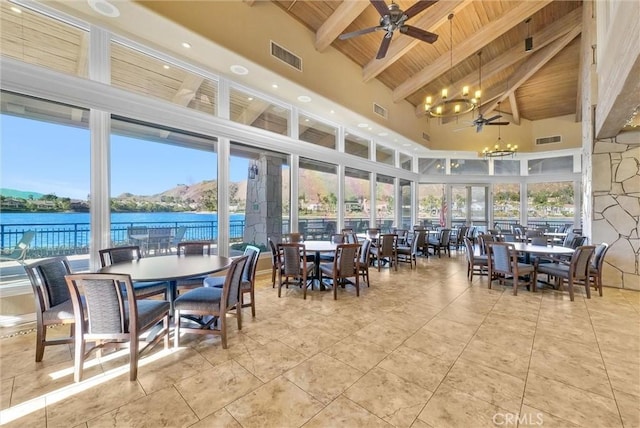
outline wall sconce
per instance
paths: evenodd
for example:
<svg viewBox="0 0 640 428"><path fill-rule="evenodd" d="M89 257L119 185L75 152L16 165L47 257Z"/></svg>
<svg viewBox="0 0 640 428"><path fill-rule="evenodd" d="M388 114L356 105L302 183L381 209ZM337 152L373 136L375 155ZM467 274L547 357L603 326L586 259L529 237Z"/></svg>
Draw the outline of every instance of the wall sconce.
<svg viewBox="0 0 640 428"><path fill-rule="evenodd" d="M252 162L249 167L248 170L248 178L253 180L254 179L257 177L259 172L257 163L253 162Z"/></svg>

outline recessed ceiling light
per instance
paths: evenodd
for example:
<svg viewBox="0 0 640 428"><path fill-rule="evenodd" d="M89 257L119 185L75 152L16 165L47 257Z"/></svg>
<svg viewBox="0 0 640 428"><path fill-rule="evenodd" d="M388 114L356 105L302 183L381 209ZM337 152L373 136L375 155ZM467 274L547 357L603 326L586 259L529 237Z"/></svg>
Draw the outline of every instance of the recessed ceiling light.
<svg viewBox="0 0 640 428"><path fill-rule="evenodd" d="M366 123L359 123L357 126L360 128L367 128L370 126Z"/></svg>
<svg viewBox="0 0 640 428"><path fill-rule="evenodd" d="M170 69L170 66L168 65L163 65L163 68L166 70Z"/></svg>
<svg viewBox="0 0 640 428"><path fill-rule="evenodd" d="M181 46L187 49L191 48L191 44L187 42L183 42L182 41Z"/></svg>
<svg viewBox="0 0 640 428"><path fill-rule="evenodd" d="M22 13L21 9L19 9L19 8L15 6L11 6L10 10L14 12L14 13L18 13L18 14Z"/></svg>
<svg viewBox="0 0 640 428"><path fill-rule="evenodd" d="M304 119L305 122L309 122L309 119L307 118Z"/></svg>
<svg viewBox="0 0 640 428"><path fill-rule="evenodd" d="M297 97L298 101L306 103L311 102L311 98L310 97L305 95L302 95Z"/></svg>
<svg viewBox="0 0 640 428"><path fill-rule="evenodd" d="M102 15L113 18L120 16L120 12L117 7L106 0L88 0L88 4L93 10Z"/></svg>
<svg viewBox="0 0 640 428"><path fill-rule="evenodd" d="M234 65L230 66L230 69L234 74L239 75L246 75L250 72L249 71L246 67L239 65Z"/></svg>
<svg viewBox="0 0 640 428"><path fill-rule="evenodd" d="M273 87L271 88L277 89L278 87L278 85L274 83L275 84L270 85Z"/></svg>
<svg viewBox="0 0 640 428"><path fill-rule="evenodd" d="M408 147L412 144L408 143L404 143L403 145L404 147Z"/></svg>
<svg viewBox="0 0 640 428"><path fill-rule="evenodd" d="M330 114L334 114L336 112L334 110L330 110Z"/></svg>
<svg viewBox="0 0 640 428"><path fill-rule="evenodd" d="M386 132L382 132L378 133L378 135L379 136L383 137L388 135L388 133Z"/></svg>
<svg viewBox="0 0 640 428"><path fill-rule="evenodd" d="M367 129L370 131L372 131L372 128L370 127Z"/></svg>
<svg viewBox="0 0 640 428"><path fill-rule="evenodd" d="M248 97L247 100L249 101L253 101L254 98L252 97Z"/></svg>

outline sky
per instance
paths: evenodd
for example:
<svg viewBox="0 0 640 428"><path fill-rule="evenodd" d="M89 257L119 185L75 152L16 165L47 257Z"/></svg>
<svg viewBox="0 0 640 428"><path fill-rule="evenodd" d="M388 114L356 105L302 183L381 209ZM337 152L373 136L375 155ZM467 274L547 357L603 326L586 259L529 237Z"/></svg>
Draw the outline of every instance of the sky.
<svg viewBox="0 0 640 428"><path fill-rule="evenodd" d="M86 199L90 189L90 134L88 129L78 128L6 115L0 115L0 187L46 194L53 193L60 197L69 197L73 199ZM156 194L182 184L190 185L206 180L216 179L217 157L215 153L140 140L112 134L111 147L111 195L116 196L126 192L139 195ZM247 178L248 159L231 158L230 181L241 181Z"/></svg>

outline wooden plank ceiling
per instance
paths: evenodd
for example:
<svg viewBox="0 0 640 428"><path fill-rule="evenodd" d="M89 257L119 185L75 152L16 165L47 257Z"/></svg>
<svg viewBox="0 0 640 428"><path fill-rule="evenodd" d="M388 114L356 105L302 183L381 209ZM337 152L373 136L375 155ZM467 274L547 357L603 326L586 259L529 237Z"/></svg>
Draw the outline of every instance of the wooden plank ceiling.
<svg viewBox="0 0 640 428"><path fill-rule="evenodd" d="M582 2L560 0L520 1L440 0L405 23L440 35L434 44L425 43L395 31L387 55L381 61L375 58L385 32L379 31L344 40L337 38L341 34L379 25L380 15L368 1L358 0L332 1L306 0L273 0L276 4L316 34L316 49L322 50L331 45L363 68L363 80L376 78L393 90L394 100L405 99L416 107L416 115L424 114L423 103L427 95L438 96L443 87L460 88L465 84L476 90L479 84L482 89L482 112L486 114L498 108L511 115L516 123L522 118L537 120L571 114L581 115L576 110L578 95L578 80ZM533 38L533 50L525 53L524 40L530 34ZM408 9L415 0L396 0L402 10ZM482 79L479 83L480 58L482 62ZM450 13L455 13L451 22L447 18Z"/></svg>

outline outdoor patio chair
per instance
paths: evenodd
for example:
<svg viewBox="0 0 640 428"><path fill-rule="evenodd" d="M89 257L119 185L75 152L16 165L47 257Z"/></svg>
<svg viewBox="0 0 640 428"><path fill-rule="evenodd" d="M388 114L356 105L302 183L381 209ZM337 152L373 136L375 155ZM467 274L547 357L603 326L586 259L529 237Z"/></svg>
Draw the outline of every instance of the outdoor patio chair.
<svg viewBox="0 0 640 428"><path fill-rule="evenodd" d="M24 265L27 254L29 247L35 236L35 231L28 230L24 232L21 238L18 242L13 249L9 249L3 250L0 254L0 261L13 261L17 262L22 265Z"/></svg>
<svg viewBox="0 0 640 428"><path fill-rule="evenodd" d="M38 261L24 266L31 284L35 298L36 320L36 348L35 361L40 362L43 358L45 346L73 343L73 325L69 337L57 339L47 340L47 330L49 325L64 324L75 324L73 305L64 277L72 272L66 257L56 257Z"/></svg>
<svg viewBox="0 0 640 428"><path fill-rule="evenodd" d="M114 247L99 250L99 255L101 266L103 267L122 262L137 260L141 258L141 251L139 246L135 246ZM151 281L147 282L135 281L132 286L137 299L142 299L158 295L163 295L163 299L167 300L167 295L170 284L166 281Z"/></svg>
<svg viewBox="0 0 640 428"><path fill-rule="evenodd" d="M241 294L240 293L241 307L251 307L252 317L255 317L255 277L257 265L260 253L260 249L256 246L248 245L245 248L243 255L248 257L248 261L245 265L242 275ZM221 276L215 276L213 277L206 277L203 282L204 287L213 287L222 288L224 285L225 277ZM249 294L251 299L249 303L244 302L244 294Z"/></svg>
<svg viewBox="0 0 640 428"><path fill-rule="evenodd" d="M130 373L130 381L136 381L137 375L138 361L141 353L155 345L163 338L165 350L169 348L169 316L170 304L167 300L148 299L136 300L130 276L118 274L84 273L65 276L73 307L75 318L74 381L79 383L82 379L84 361L87 355L95 349L99 352L106 347L120 347L125 343L129 343ZM163 328L140 350L140 334L157 325L162 320ZM94 346L86 351L86 342L93 342Z"/></svg>
<svg viewBox="0 0 640 428"><path fill-rule="evenodd" d="M350 278L354 278L354 285L356 289L356 296L359 296L359 252L361 248L359 244L339 244L336 248L335 257L332 263L328 263L320 264L320 270L319 274L321 283L324 276L332 278L334 300L337 300L337 288L340 286L344 287Z"/></svg>
<svg viewBox="0 0 640 428"><path fill-rule="evenodd" d="M175 315L174 343L176 348L179 347L180 334L181 330L201 334L212 334L221 336L222 348L227 349L227 326L226 315L230 314L236 317L238 330L242 330L242 315L240 295L242 276L245 265L248 261L248 256L242 256L233 261L227 271L224 283L222 288L212 287L201 287L191 290L177 298L174 303ZM188 322L197 322L198 327L181 326L181 316L189 315ZM220 328L215 330L215 324Z"/></svg>

